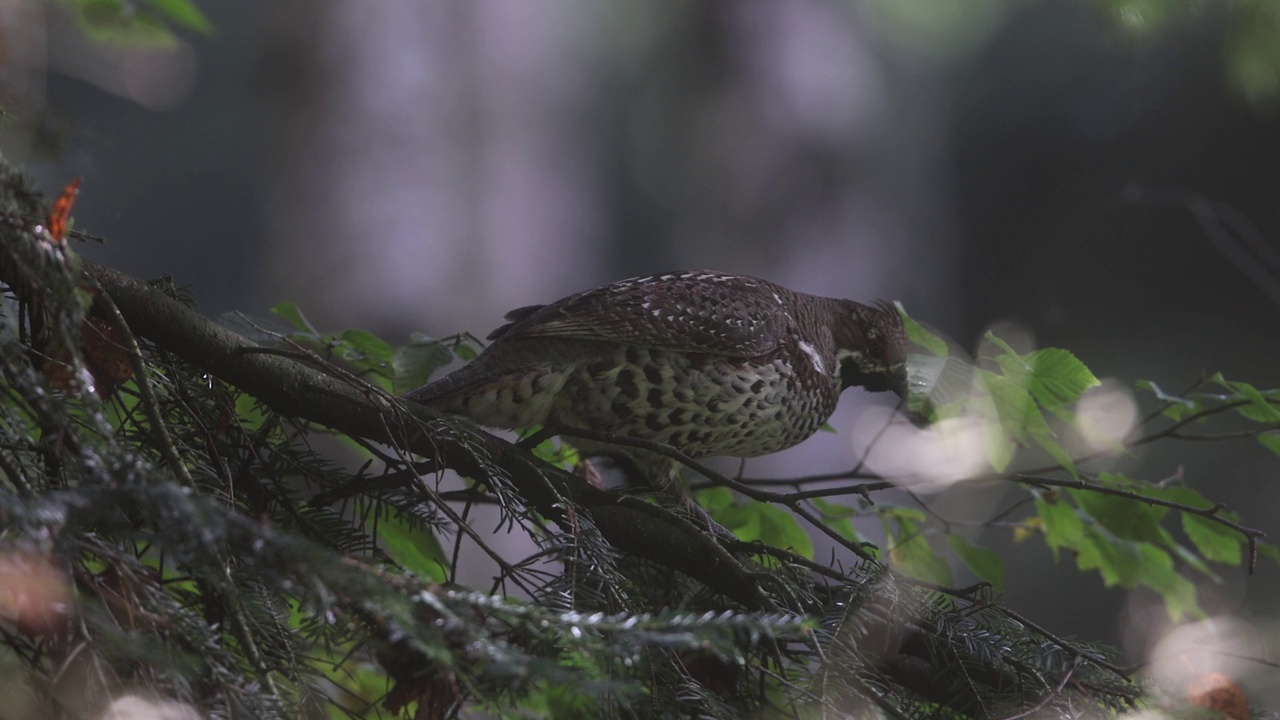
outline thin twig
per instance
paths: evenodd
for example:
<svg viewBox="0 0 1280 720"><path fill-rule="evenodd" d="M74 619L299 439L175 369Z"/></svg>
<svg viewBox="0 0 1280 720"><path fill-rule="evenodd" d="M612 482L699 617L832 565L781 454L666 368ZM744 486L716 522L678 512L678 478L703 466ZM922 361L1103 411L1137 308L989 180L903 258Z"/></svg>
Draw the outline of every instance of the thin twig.
<svg viewBox="0 0 1280 720"><path fill-rule="evenodd" d="M167 425L160 412L158 403L152 390L147 366L135 337L128 324L110 294L99 288L98 297L102 302L110 321L124 339L125 347L121 348L127 353L139 393L143 408L151 424L162 453L172 472L187 488L193 488L195 484L182 457L178 452ZM112 341L108 338L103 338L107 343Z"/></svg>
<svg viewBox="0 0 1280 720"><path fill-rule="evenodd" d="M1066 684L1080 665L1083 657L1077 654L1056 686L1043 697L1035 706L1024 711L1004 718L1003 720L1019 720L1033 715L1039 712L1047 706L1050 701L1061 694Z"/></svg>

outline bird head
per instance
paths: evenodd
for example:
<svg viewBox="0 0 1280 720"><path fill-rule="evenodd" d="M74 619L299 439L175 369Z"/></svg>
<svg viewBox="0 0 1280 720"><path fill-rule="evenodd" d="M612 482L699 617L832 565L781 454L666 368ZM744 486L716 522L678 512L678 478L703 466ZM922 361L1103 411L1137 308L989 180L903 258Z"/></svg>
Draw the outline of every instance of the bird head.
<svg viewBox="0 0 1280 720"><path fill-rule="evenodd" d="M902 317L894 306L882 300L871 307L848 301L854 316L842 333L838 331L836 335L837 358L839 362L842 388L860 386L871 392L892 391L903 399L907 398L907 337Z"/></svg>

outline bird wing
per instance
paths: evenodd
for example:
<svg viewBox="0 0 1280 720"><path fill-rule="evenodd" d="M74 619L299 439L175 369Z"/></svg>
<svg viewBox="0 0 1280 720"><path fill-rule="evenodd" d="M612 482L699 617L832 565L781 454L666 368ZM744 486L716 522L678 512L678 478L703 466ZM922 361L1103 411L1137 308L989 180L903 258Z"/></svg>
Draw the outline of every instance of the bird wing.
<svg viewBox="0 0 1280 720"><path fill-rule="evenodd" d="M491 340L523 338L556 338L627 342L640 345L719 354L732 357L756 357L776 350L793 320L788 313L785 288L754 278L707 272L683 272L628 280L574 295L549 305L521 307L506 316L510 322L491 333Z"/></svg>

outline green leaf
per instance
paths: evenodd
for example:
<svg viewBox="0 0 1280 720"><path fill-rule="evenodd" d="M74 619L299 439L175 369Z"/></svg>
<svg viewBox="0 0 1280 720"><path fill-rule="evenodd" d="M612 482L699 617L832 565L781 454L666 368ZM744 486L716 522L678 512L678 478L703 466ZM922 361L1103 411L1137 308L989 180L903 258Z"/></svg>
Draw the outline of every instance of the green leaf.
<svg viewBox="0 0 1280 720"><path fill-rule="evenodd" d="M1067 491L1081 510L1120 539L1161 543L1166 539L1159 524L1170 509L1162 506L1150 505L1118 496L1104 494L1085 489L1071 489Z"/></svg>
<svg viewBox="0 0 1280 720"><path fill-rule="evenodd" d="M976 376L979 384L986 392L990 402L986 403L982 397L975 398L966 405L967 413L987 420L992 430L986 433L988 460L997 472L1003 472L1010 464L1016 450L1016 443L1025 441L1027 418L1032 415L1039 417L1039 412L1028 393L1005 378L985 370L978 369Z"/></svg>
<svg viewBox="0 0 1280 720"><path fill-rule="evenodd" d="M431 529L423 524L412 524L394 515L379 520L377 524L377 537L380 546L397 564L421 578L430 582L441 583L446 581L448 564L443 550Z"/></svg>
<svg viewBox="0 0 1280 720"><path fill-rule="evenodd" d="M724 520L719 513L732 506L734 501L732 492L727 488L716 486L697 491L695 496L697 503L709 512L718 523L724 524Z"/></svg>
<svg viewBox="0 0 1280 720"><path fill-rule="evenodd" d="M553 438L549 438L540 443L532 450L532 454L542 460L556 466L565 467L572 467L580 461L580 457L574 448Z"/></svg>
<svg viewBox="0 0 1280 720"><path fill-rule="evenodd" d="M1270 543L1259 541L1257 547L1259 555L1269 558L1275 562L1280 563L1280 550L1274 545Z"/></svg>
<svg viewBox="0 0 1280 720"><path fill-rule="evenodd" d="M1153 589L1161 595L1171 620L1176 622L1188 617L1203 617L1204 613L1200 608L1196 599L1195 586L1177 572L1171 557L1163 550L1147 543L1140 543L1137 547L1140 558L1139 569L1136 579L1137 583Z"/></svg>
<svg viewBox="0 0 1280 720"><path fill-rule="evenodd" d="M126 4L121 0L71 0L81 28L89 38L96 42L124 47L171 50L177 46L177 39L159 16L152 12L140 11Z"/></svg>
<svg viewBox="0 0 1280 720"><path fill-rule="evenodd" d="M1259 442L1265 447L1277 455L1280 455L1280 433L1274 432L1261 433L1258 437Z"/></svg>
<svg viewBox="0 0 1280 720"><path fill-rule="evenodd" d="M453 346L452 351L459 359L469 362L475 359L478 355L477 351L468 343L460 341Z"/></svg>
<svg viewBox="0 0 1280 720"><path fill-rule="evenodd" d="M179 27L201 33L208 34L212 32L212 26L202 12L188 0L146 0L147 4L151 6L158 14Z"/></svg>
<svg viewBox="0 0 1280 720"><path fill-rule="evenodd" d="M911 317L907 313L900 303L894 303L902 317L907 336L910 342L922 346L935 356L944 357L950 353L946 341L926 329Z"/></svg>
<svg viewBox="0 0 1280 720"><path fill-rule="evenodd" d="M886 538L886 555L893 566L908 576L942 585L952 585L952 574L949 565L935 553L927 539L920 531L919 524L925 520L924 513L914 509L898 507L882 507L879 511Z"/></svg>
<svg viewBox="0 0 1280 720"><path fill-rule="evenodd" d="M275 305L271 308L272 312L280 316L297 330L308 335L315 337L319 337L320 333L305 317L297 305L291 302L282 302Z"/></svg>
<svg viewBox="0 0 1280 720"><path fill-rule="evenodd" d="M1083 539L1078 549L1077 566L1081 571L1097 569L1106 587L1118 586L1132 589L1137 583L1143 559L1137 543L1117 538L1101 527L1085 526Z"/></svg>
<svg viewBox="0 0 1280 720"><path fill-rule="evenodd" d="M1019 443L1025 443L1029 438L1046 451L1065 469L1073 476L1077 478L1077 471L1070 455L1057 439L1056 435L1049 426L1031 394L1020 385L1009 378L984 370L979 370L977 376L981 385L989 392L1002 432L1008 437ZM988 455L997 471L1003 471L1012 458L1012 447L1005 448L995 439L989 437Z"/></svg>
<svg viewBox="0 0 1280 720"><path fill-rule="evenodd" d="M942 417L942 407L954 404L958 406L970 398L972 392L974 367L969 363L955 356L941 357L910 352L907 357L908 399L909 409L931 418Z"/></svg>
<svg viewBox="0 0 1280 720"><path fill-rule="evenodd" d="M991 583L997 592L1003 591L1004 575L1004 567L1000 555L994 551L972 545L964 537L957 535L948 535L948 545L979 579Z"/></svg>
<svg viewBox="0 0 1280 720"><path fill-rule="evenodd" d="M1253 421L1263 423L1275 423L1280 422L1280 408L1270 403L1263 393L1253 386L1243 382L1226 380L1221 373L1217 373L1212 378L1213 382L1233 391L1249 403L1236 408L1237 413Z"/></svg>
<svg viewBox="0 0 1280 720"><path fill-rule="evenodd" d="M1045 348L1021 355L1015 354L1009 346L988 333L986 337L1007 350L995 359L1006 376L1027 390L1041 407L1068 420L1070 416L1067 407L1078 400L1085 391L1101 383L1070 351L1057 348Z"/></svg>
<svg viewBox="0 0 1280 720"><path fill-rule="evenodd" d="M1058 550L1062 548L1074 550L1080 547L1084 539L1084 525L1075 508L1065 502L1049 502L1038 498L1035 502L1038 515L1043 523L1046 543L1054 553L1056 559Z"/></svg>
<svg viewBox="0 0 1280 720"><path fill-rule="evenodd" d="M438 341L429 338L424 341L413 340L407 345L397 348L391 358L391 363L393 374L393 391L397 394L402 394L424 385L435 371L452 361L453 355L448 348Z"/></svg>
<svg viewBox="0 0 1280 720"><path fill-rule="evenodd" d="M820 426L819 430L823 432L832 433L837 433L838 431L832 426L828 423L824 423Z"/></svg>
<svg viewBox="0 0 1280 720"><path fill-rule="evenodd" d="M340 338L344 359L357 362L371 369L376 370L385 375L390 376L392 358L394 351L391 345L373 333L364 330L354 329L343 332Z"/></svg>
<svg viewBox="0 0 1280 720"><path fill-rule="evenodd" d="M812 560L813 554L812 540L790 512L774 505L753 500L719 509L712 516L744 542L759 541L768 545L789 550Z"/></svg>
<svg viewBox="0 0 1280 720"><path fill-rule="evenodd" d="M1240 566L1243 556L1242 546L1246 539L1238 532L1204 516L1182 512L1182 529L1199 552L1209 561L1234 566Z"/></svg>
<svg viewBox="0 0 1280 720"><path fill-rule="evenodd" d="M864 542L863 538L857 531L852 521L853 516L857 514L856 509L840 504L826 501L822 498L812 498L811 502L826 525L834 530L846 539L855 542Z"/></svg>

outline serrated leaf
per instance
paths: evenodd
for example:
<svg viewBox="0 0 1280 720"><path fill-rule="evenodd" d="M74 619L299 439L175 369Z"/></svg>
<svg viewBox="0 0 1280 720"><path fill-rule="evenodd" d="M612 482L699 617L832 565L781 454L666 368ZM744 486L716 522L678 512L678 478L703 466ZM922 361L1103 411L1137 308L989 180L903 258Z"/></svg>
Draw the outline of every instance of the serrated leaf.
<svg viewBox="0 0 1280 720"><path fill-rule="evenodd" d="M1026 389L1004 376L980 369L977 374L981 386L989 394L1000 428L1004 434L1019 441L1025 441L1028 436L1030 424L1044 424L1043 418L1032 397ZM1004 469L997 466L997 470Z"/></svg>
<svg viewBox="0 0 1280 720"><path fill-rule="evenodd" d="M424 385L435 371L451 362L453 358L452 352L440 342L428 338L424 341L413 340L410 344L397 348L392 355L391 364L393 372L393 389L396 394L402 394Z"/></svg>
<svg viewBox="0 0 1280 720"><path fill-rule="evenodd" d="M1026 389L1040 406L1055 414L1071 420L1067 407L1077 401L1086 390L1101 384L1088 368L1069 351L1058 348L1045 348L1021 355L1007 351L996 358L1005 375ZM987 339L995 341L995 337L988 332ZM1001 343L1006 349L1008 344Z"/></svg>
<svg viewBox="0 0 1280 720"><path fill-rule="evenodd" d="M287 301L278 303L271 307L271 311L286 320L292 327L301 332L317 338L321 334L306 318L296 304Z"/></svg>
<svg viewBox="0 0 1280 720"><path fill-rule="evenodd" d="M1253 421L1263 423L1275 423L1280 422L1280 408L1269 402L1262 392L1252 385L1244 382L1226 380L1220 372L1213 376L1214 382L1234 392L1248 403L1235 408L1237 413Z"/></svg>
<svg viewBox="0 0 1280 720"><path fill-rule="evenodd" d="M1003 562L999 554L989 549L975 546L959 535L948 535L948 545L979 579L990 583L998 593L1003 590L1004 576L1004 569Z"/></svg>
<svg viewBox="0 0 1280 720"><path fill-rule="evenodd" d="M925 328L908 315L900 303L894 303L902 317L908 340L912 343L922 346L934 356L945 357L950 353L947 342Z"/></svg>
<svg viewBox="0 0 1280 720"><path fill-rule="evenodd" d="M1170 509L1162 506L1151 505L1121 497L1104 494L1084 489L1069 489L1068 493L1082 511L1118 538L1137 541L1160 543L1165 539L1159 524Z"/></svg>
<svg viewBox="0 0 1280 720"><path fill-rule="evenodd" d="M1238 567L1242 561L1245 538L1238 532L1204 516L1182 512L1182 529L1200 554L1210 561Z"/></svg>

